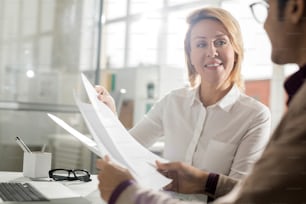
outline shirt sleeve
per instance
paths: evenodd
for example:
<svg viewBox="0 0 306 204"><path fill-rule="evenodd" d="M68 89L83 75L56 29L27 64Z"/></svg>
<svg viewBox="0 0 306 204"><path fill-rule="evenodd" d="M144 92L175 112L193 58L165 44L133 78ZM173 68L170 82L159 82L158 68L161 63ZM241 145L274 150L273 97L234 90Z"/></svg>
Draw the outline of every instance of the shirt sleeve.
<svg viewBox="0 0 306 204"><path fill-rule="evenodd" d="M164 111L166 104L166 97L165 97L155 104L151 109L133 128L129 130L129 133L140 143L144 146L146 147L150 147L156 140L164 135L163 128L163 117Z"/></svg>
<svg viewBox="0 0 306 204"><path fill-rule="evenodd" d="M257 113L250 124L251 124L245 135L243 137L239 145L234 158L229 175L231 177L236 179L240 179L251 171L253 164L259 159L267 144L270 138L270 134L271 118L269 108L262 106L263 107L261 111Z"/></svg>

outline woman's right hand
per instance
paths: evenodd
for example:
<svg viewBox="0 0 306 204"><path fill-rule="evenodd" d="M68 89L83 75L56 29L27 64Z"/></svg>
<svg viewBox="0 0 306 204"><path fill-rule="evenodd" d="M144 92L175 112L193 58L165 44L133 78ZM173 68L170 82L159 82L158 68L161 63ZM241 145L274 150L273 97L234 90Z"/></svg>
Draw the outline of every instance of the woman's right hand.
<svg viewBox="0 0 306 204"><path fill-rule="evenodd" d="M96 86L95 87L95 88L98 94L98 99L109 107L114 114L117 115L115 103L114 99L112 97L107 90L102 86L98 85Z"/></svg>

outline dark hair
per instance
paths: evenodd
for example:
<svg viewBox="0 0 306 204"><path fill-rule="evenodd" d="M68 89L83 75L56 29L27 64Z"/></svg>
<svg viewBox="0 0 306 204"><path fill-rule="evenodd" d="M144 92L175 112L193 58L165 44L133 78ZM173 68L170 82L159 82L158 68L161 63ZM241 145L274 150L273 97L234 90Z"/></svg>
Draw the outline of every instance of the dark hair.
<svg viewBox="0 0 306 204"><path fill-rule="evenodd" d="M281 20L283 20L284 10L286 5L288 1L289 0L278 0L278 18Z"/></svg>

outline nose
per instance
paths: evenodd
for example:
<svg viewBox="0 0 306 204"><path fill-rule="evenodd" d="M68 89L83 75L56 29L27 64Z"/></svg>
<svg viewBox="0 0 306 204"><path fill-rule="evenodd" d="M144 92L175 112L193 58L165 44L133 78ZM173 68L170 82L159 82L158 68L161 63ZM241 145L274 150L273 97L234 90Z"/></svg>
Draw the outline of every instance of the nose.
<svg viewBox="0 0 306 204"><path fill-rule="evenodd" d="M206 56L209 57L213 57L211 58L218 56L217 48L215 47L214 43L211 43L208 47Z"/></svg>

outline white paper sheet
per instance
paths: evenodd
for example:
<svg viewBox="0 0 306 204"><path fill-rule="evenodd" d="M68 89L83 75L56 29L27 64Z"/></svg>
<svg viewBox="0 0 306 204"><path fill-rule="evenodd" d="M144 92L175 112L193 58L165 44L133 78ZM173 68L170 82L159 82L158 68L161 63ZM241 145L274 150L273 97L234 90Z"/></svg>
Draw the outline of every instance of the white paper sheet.
<svg viewBox="0 0 306 204"><path fill-rule="evenodd" d="M76 102L90 132L93 137L94 141L93 141L70 126L59 118L51 114L47 114L50 118L84 144L90 150L98 156L102 157L106 154L110 156L113 161L129 169L140 184L155 189L160 189L171 182L171 180L163 176L155 169L154 164L156 160L165 162L168 161L151 152L136 141L128 132L110 109L103 103L98 100L96 91L84 75L82 75L82 81L91 102L91 104L87 104L82 102L75 97Z"/></svg>
<svg viewBox="0 0 306 204"><path fill-rule="evenodd" d="M79 99L75 98L78 107L80 111L89 130L97 144L97 145L99 149L103 148L107 151L103 154L103 156L108 155L116 162L120 164L121 162L121 165L124 160L121 155L118 155L117 150L114 150L117 148L113 141L108 139L108 134L104 128L102 127L96 112L93 108L91 104L84 103L79 100ZM109 151L105 149L105 145L109 150Z"/></svg>
<svg viewBox="0 0 306 204"><path fill-rule="evenodd" d="M171 180L165 177L158 172L156 170L151 164L154 164L156 160L164 161L165 163L166 160L154 154L140 144L131 136L118 119L110 109L103 103L98 100L96 92L94 88L82 73L82 81L91 103L94 110L90 110L84 111L83 106L79 106L84 117L88 119L93 113L96 114L100 122L100 126L99 129L104 129L104 134L96 134L97 138L94 138L97 143L102 143L107 149L111 157L124 166L131 170L134 174L139 182L144 185L156 189L160 189L164 186L170 183Z"/></svg>
<svg viewBox="0 0 306 204"><path fill-rule="evenodd" d="M73 136L85 145L90 151L94 153L98 156L102 157L106 154L102 151L106 149L107 148L99 147L98 149L96 142L93 141L89 138L76 130L69 125L61 119L56 116L52 114L48 113L47 115L56 123L63 128Z"/></svg>

